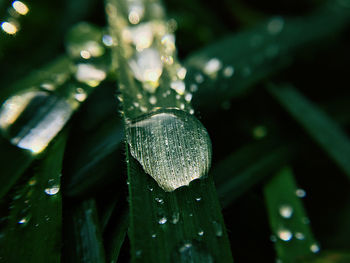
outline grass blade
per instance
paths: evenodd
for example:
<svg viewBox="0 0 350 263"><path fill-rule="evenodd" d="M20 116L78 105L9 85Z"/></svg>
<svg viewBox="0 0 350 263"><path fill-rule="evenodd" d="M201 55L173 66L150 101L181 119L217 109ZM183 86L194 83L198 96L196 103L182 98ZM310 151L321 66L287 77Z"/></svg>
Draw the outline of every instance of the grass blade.
<svg viewBox="0 0 350 263"><path fill-rule="evenodd" d="M11 207L10 214L7 220L7 225L3 233L5 238L0 239L0 257L7 262L18 262L19 259L26 262L47 262L49 258L51 262L60 262L60 248L61 236L60 232L61 226L61 203L60 182L63 155L65 147L66 136L62 134L48 151L46 156L40 162L35 170L34 174L18 192L14 197Z"/></svg>
<svg viewBox="0 0 350 263"><path fill-rule="evenodd" d="M301 94L300 92L290 85L279 86L269 85L268 90L278 101L297 121L306 131L338 165L343 170L347 176L350 176L350 163L349 159L350 153L350 142L347 136L339 126L325 113Z"/></svg>
<svg viewBox="0 0 350 263"><path fill-rule="evenodd" d="M350 10L340 5L335 1L328 1L320 9L309 15L299 18L272 17L270 20L258 25L253 28L223 39L198 51L187 58L185 65L188 70L187 84L197 91L197 95L192 102L195 107L202 105L207 110L233 97L245 92L256 83L290 65L296 55L312 47L313 52L320 43L326 43L330 38L343 30L350 22Z"/></svg>
<svg viewBox="0 0 350 263"><path fill-rule="evenodd" d="M83 201L68 208L64 214L64 239L65 241L63 249L63 256L64 262L82 262L86 263L91 262L101 263L105 262L105 258L102 239L95 201L94 199L89 199Z"/></svg>
<svg viewBox="0 0 350 263"><path fill-rule="evenodd" d="M297 195L303 196L304 192L300 189L297 188L293 175L290 168L284 168L265 185L264 192L269 218L271 229L274 235L273 239L277 253L278 259L286 263L298 262L299 259L318 252L319 249L309 225L309 219L308 219L301 201Z"/></svg>

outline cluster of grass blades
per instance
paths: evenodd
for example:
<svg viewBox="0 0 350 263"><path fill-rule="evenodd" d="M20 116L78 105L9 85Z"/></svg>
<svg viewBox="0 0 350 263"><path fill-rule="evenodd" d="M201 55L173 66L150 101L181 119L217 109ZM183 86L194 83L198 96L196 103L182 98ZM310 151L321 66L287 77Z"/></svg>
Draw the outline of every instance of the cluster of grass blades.
<svg viewBox="0 0 350 263"><path fill-rule="evenodd" d="M108 0L104 2L78 0L50 6L18 1L0 3L0 12L5 17L0 30L0 60L2 64L11 59L12 70L4 69L4 87L0 89L0 262L163 262L204 263L215 262L344 263L350 261L350 209L349 205L350 143L348 135L350 93L341 89L341 81L345 81L349 54L350 0L286 1L287 8L277 1L269 0L264 4L258 1L226 0L215 4L209 1ZM37 27L47 31L48 42L38 44L29 36ZM22 52L20 41L32 46L37 59L29 52ZM53 22L51 30L41 23L50 21L50 15ZM18 50L20 57L11 56L13 50Z"/></svg>

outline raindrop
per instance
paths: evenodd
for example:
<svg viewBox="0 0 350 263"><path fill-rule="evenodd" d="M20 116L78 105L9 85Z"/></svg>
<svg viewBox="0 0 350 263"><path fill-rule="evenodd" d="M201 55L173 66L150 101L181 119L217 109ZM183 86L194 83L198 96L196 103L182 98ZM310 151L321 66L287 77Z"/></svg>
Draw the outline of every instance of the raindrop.
<svg viewBox="0 0 350 263"><path fill-rule="evenodd" d="M59 192L60 188L60 186L58 182L54 179L51 179L49 180L48 181L47 187L44 190L47 195L55 195Z"/></svg>
<svg viewBox="0 0 350 263"><path fill-rule="evenodd" d="M152 191L154 190L152 186L148 186L149 191L153 192Z"/></svg>
<svg viewBox="0 0 350 263"><path fill-rule="evenodd" d="M296 232L295 234L295 238L299 240L304 240L305 238L304 234L300 232Z"/></svg>
<svg viewBox="0 0 350 263"><path fill-rule="evenodd" d="M179 262L190 263L213 263L214 261L213 257L209 254L208 250L201 244L197 241L195 240L192 242L186 242L177 247L173 254L172 260L171 262L175 263Z"/></svg>
<svg viewBox="0 0 350 263"><path fill-rule="evenodd" d="M215 233L217 237L222 237L223 233L222 225L216 221L213 221L213 225Z"/></svg>
<svg viewBox="0 0 350 263"><path fill-rule="evenodd" d="M270 34L273 35L279 34L283 29L284 25L284 21L283 17L279 16L278 16L271 18L267 25L267 29Z"/></svg>
<svg viewBox="0 0 350 263"><path fill-rule="evenodd" d="M86 97L87 99L87 93L83 90L85 89L79 88L76 89L76 95L75 93L74 97L77 101L81 102L85 101Z"/></svg>
<svg viewBox="0 0 350 263"><path fill-rule="evenodd" d="M172 191L182 186L189 185L190 182L207 174L211 161L211 143L207 132L201 123L192 115L184 111L173 109L159 109L129 122L127 126L126 134L127 140L130 146L132 156L138 160L147 174L151 175L165 191Z"/></svg>
<svg viewBox="0 0 350 263"><path fill-rule="evenodd" d="M282 229L278 230L277 234L280 239L284 241L289 241L291 240L293 235L290 230L285 229Z"/></svg>
<svg viewBox="0 0 350 263"><path fill-rule="evenodd" d="M174 52L175 48L175 36L172 34L167 34L163 36L161 40L162 46L163 44L165 48L165 52L169 54L170 53Z"/></svg>
<svg viewBox="0 0 350 263"><path fill-rule="evenodd" d="M281 205L279 208L279 213L281 216L282 217L288 219L292 217L293 213L293 208L289 205Z"/></svg>
<svg viewBox="0 0 350 263"><path fill-rule="evenodd" d="M159 219L158 223L162 225L166 223L167 222L167 218L165 217L163 217Z"/></svg>
<svg viewBox="0 0 350 263"><path fill-rule="evenodd" d="M170 87L174 90L180 95L183 95L185 91L185 85L184 81L180 80L175 80L177 81L173 81L170 83Z"/></svg>
<svg viewBox="0 0 350 263"><path fill-rule="evenodd" d="M234 67L230 66L228 66L224 68L223 73L224 77L228 78L232 77L232 76L234 73Z"/></svg>
<svg viewBox="0 0 350 263"><path fill-rule="evenodd" d="M300 189L300 188L296 190L296 196L300 198L304 198L306 195L306 191L302 189Z"/></svg>
<svg viewBox="0 0 350 263"><path fill-rule="evenodd" d="M318 253L320 250L320 249L319 245L318 245L314 243L314 245L313 243L310 247L310 251L314 253Z"/></svg>

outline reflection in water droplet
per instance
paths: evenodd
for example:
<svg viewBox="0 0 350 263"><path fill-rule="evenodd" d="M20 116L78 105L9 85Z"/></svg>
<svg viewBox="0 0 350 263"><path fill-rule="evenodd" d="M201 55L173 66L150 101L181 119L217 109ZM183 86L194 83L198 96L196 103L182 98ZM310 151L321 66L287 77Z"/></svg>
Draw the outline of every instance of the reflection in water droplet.
<svg viewBox="0 0 350 263"><path fill-rule="evenodd" d="M171 262L175 263L179 262L188 263L213 263L214 261L213 257L209 254L208 250L204 247L204 245L199 243L199 242L195 240L192 242L184 242L186 243L180 245L173 253Z"/></svg>
<svg viewBox="0 0 350 263"><path fill-rule="evenodd" d="M271 18L267 25L267 29L270 34L274 35L280 33L283 29L284 25L284 21L283 17L278 16L276 17Z"/></svg>
<svg viewBox="0 0 350 263"><path fill-rule="evenodd" d="M316 253L318 253L320 251L320 247L316 244L312 244L310 247L311 252Z"/></svg>
<svg viewBox="0 0 350 263"><path fill-rule="evenodd" d="M281 205L279 208L279 213L281 216L282 217L287 219L292 217L293 213L293 208L289 205Z"/></svg>
<svg viewBox="0 0 350 263"><path fill-rule="evenodd" d="M306 195L306 191L302 189L300 189L300 188L296 190L296 196L300 198L304 198Z"/></svg>
<svg viewBox="0 0 350 263"><path fill-rule="evenodd" d="M208 75L212 77L215 77L218 71L222 68L222 64L220 60L216 58L211 58L205 65L203 71Z"/></svg>
<svg viewBox="0 0 350 263"><path fill-rule="evenodd" d="M280 239L284 241L289 241L291 240L293 235L290 230L284 229L280 229L277 234Z"/></svg>
<svg viewBox="0 0 350 263"><path fill-rule="evenodd" d="M217 237L222 237L223 233L222 225L219 223L215 221L213 221L213 225L215 233Z"/></svg>
<svg viewBox="0 0 350 263"><path fill-rule="evenodd" d="M77 88L76 91L76 95L75 93L74 97L77 101L81 102L85 101L86 97L87 99L87 94L84 89L80 88Z"/></svg>
<svg viewBox="0 0 350 263"><path fill-rule="evenodd" d="M166 223L167 222L167 218L165 217L163 217L159 219L158 223L162 225Z"/></svg>
<svg viewBox="0 0 350 263"><path fill-rule="evenodd" d="M296 232L295 234L295 238L299 240L304 240L305 238L304 234L300 232Z"/></svg>
<svg viewBox="0 0 350 263"><path fill-rule="evenodd" d="M48 182L47 186L44 191L48 195L55 195L59 192L60 188L60 186L58 182L54 179L50 179Z"/></svg>
<svg viewBox="0 0 350 263"><path fill-rule="evenodd" d="M234 67L230 66L228 66L224 68L223 73L224 77L229 78L234 74Z"/></svg>
<svg viewBox="0 0 350 263"><path fill-rule="evenodd" d="M66 101L60 98L43 91L27 91L11 97L0 107L0 128L6 138L10 139L11 143L21 148L30 150L34 153L40 153L56 135L62 128L71 116L73 109Z"/></svg>
<svg viewBox="0 0 350 263"><path fill-rule="evenodd" d="M187 93L185 96L185 100L188 102L190 102L192 99L192 94L191 93Z"/></svg>
<svg viewBox="0 0 350 263"><path fill-rule="evenodd" d="M201 123L192 115L184 111L173 109L160 109L128 122L126 134L127 140L130 146L132 156L139 161L146 173L152 176L165 191L172 191L182 186L187 185L192 181L207 174L211 161L211 143L207 132Z"/></svg>

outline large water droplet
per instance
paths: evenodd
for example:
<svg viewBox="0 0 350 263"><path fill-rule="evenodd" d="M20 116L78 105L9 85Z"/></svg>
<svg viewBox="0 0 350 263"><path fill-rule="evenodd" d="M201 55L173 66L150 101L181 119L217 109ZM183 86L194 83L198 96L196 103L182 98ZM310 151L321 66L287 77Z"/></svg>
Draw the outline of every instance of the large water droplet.
<svg viewBox="0 0 350 263"><path fill-rule="evenodd" d="M192 115L186 112L175 109L161 109L140 117L128 123L126 135L131 151L132 156L139 161L146 173L152 176L160 186L166 191L172 191L182 186L189 185L190 182L207 174L211 161L211 144L210 139L206 130L200 122Z"/></svg>
<svg viewBox="0 0 350 263"><path fill-rule="evenodd" d="M50 179L50 181L49 179L46 187L45 190L44 190L47 195L55 195L59 192L60 188L60 186L56 179Z"/></svg>
<svg viewBox="0 0 350 263"><path fill-rule="evenodd" d="M43 91L28 91L14 95L10 98L0 107L0 129L5 137L9 139L11 143L21 148L30 150L34 153L40 153L63 127L70 117L73 111L72 107L64 100L60 98Z"/></svg>
<svg viewBox="0 0 350 263"><path fill-rule="evenodd" d="M195 263L210 263L215 262L213 258L205 248L197 241L192 241L194 242L187 242L183 244L180 245L178 249L177 247L174 253L173 252L172 262Z"/></svg>

